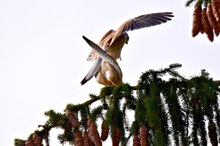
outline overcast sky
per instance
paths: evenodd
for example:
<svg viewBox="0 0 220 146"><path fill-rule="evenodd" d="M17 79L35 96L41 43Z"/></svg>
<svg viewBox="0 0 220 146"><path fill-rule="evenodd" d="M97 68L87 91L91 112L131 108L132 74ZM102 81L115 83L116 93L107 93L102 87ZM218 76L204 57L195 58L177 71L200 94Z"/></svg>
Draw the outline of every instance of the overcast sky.
<svg viewBox="0 0 220 146"><path fill-rule="evenodd" d="M63 112L67 103L81 103L89 99L89 94L92 93L98 94L100 90L103 86L96 83L94 78L82 87L80 82L93 64L92 62L87 62L86 59L91 49L82 38L82 34L97 43L109 29L116 29L126 20L143 14L157 12L173 12L175 16L173 20L161 25L134 31L128 33L130 37L129 42L122 51L122 59L119 63L123 73L123 81L135 86L141 73L149 69L158 69L166 67L173 63L180 63L184 66L178 71L187 77L199 74L201 69L206 69L215 80L220 79L220 70L219 66L220 58L220 38L215 38L214 43L209 42L205 34L192 38L191 36L192 16L193 6L189 8L185 7L185 0L153 0L88 0L0 0L0 146L6 146L13 145L14 138L18 138L27 139L30 133L37 129L37 125L45 123L47 119L44 115L44 112L52 108L58 112ZM51 143L59 144L53 138Z"/></svg>

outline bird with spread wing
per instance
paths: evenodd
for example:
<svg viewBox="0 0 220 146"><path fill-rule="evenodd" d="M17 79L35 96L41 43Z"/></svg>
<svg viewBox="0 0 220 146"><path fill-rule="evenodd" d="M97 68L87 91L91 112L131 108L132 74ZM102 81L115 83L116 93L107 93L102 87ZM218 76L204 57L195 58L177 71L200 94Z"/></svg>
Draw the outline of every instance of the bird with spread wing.
<svg viewBox="0 0 220 146"><path fill-rule="evenodd" d="M85 77L82 81L81 83L86 82L92 78L94 76L96 76L98 82L106 86L111 86L119 84L122 80L122 72L118 64L114 58L113 58L105 52L105 47L104 50L100 48L100 47L90 40L84 36L83 37L83 38L96 52L99 57L96 61L93 66Z"/></svg>
<svg viewBox="0 0 220 146"><path fill-rule="evenodd" d="M131 31L137 29L153 26L165 23L175 16L170 12L163 12L161 13L153 13L139 16L132 19L130 19L124 22L116 31L111 29L105 34L97 45L84 36L83 37L86 42L92 47L92 50L89 55L87 59L89 61L95 61L94 65L92 67L85 77L81 82L81 85L85 84L88 81L94 76L96 77L97 82L106 86L115 86L122 82L122 73L120 68L116 61L117 59L121 59L121 51L124 45L128 43L129 37L127 33L127 31Z"/></svg>

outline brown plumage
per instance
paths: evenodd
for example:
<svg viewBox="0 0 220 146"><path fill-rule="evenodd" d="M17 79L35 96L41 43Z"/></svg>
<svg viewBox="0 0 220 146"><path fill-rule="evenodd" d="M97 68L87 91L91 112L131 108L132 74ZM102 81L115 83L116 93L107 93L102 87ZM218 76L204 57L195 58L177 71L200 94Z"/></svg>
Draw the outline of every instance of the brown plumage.
<svg viewBox="0 0 220 146"><path fill-rule="evenodd" d="M124 22L116 31L111 29L103 36L98 44L99 47L105 50L105 52L115 60L116 60L120 58L121 60L121 51L124 45L128 43L129 37L126 31L130 31L138 29L152 26L162 24L160 23L165 23L170 20L173 16L172 12L163 12L161 13L155 13L143 15L130 19ZM106 86L113 86L117 85L122 82L122 73L121 73L116 69L109 62L103 61L99 58L99 56L96 51L96 50L93 49L89 55L87 59L87 60L91 61L96 61L97 66L94 65L87 75L86 76L81 82L82 86L84 84L88 81L94 76L97 78L97 82ZM98 66L100 68L97 70Z"/></svg>
<svg viewBox="0 0 220 146"><path fill-rule="evenodd" d="M101 66L100 69L96 75L95 74L96 80L97 82L106 86L115 86L121 83L122 81L122 76L118 75L121 73L119 73L115 70L113 66L112 66L107 62L103 61Z"/></svg>
<svg viewBox="0 0 220 146"><path fill-rule="evenodd" d="M175 16L171 13L173 12L163 12L161 13L153 13L139 16L128 20L123 23L116 31L112 29L107 32L101 39L99 43L99 45L102 49L103 46L106 46L106 52L109 54L113 54L112 58L113 57L116 61L119 57L120 59L121 49L123 48L124 44L127 44L129 40L129 37L127 33L125 32L129 31L133 31L134 30L152 26L158 25L162 23L165 23ZM92 51L87 59L88 60L94 60L97 58L96 54L94 50L92 50Z"/></svg>
<svg viewBox="0 0 220 146"><path fill-rule="evenodd" d="M83 35L84 40L95 50L97 55L99 55L99 58L98 58L93 66L81 82L82 86L84 84L94 76L96 76L97 82L106 86L115 86L119 84L122 80L122 72L118 64L115 59L114 59L97 45L93 42L84 36Z"/></svg>

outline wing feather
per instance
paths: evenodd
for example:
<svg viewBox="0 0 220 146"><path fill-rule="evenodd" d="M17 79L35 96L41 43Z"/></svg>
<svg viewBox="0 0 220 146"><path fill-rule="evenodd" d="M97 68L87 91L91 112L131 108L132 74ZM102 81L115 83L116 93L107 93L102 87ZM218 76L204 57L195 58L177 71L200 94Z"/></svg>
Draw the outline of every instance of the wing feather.
<svg viewBox="0 0 220 146"><path fill-rule="evenodd" d="M130 31L147 27L158 25L164 23L165 23L170 20L171 20L172 16L173 18L174 16L172 12L164 12L160 13L153 13L139 16L132 19L130 19L126 21L119 27L115 33L115 34L110 44L112 44L117 38L119 36L123 33L129 31Z"/></svg>
<svg viewBox="0 0 220 146"><path fill-rule="evenodd" d="M94 76L95 76L100 68L102 62L102 58L99 57L95 62L94 64L87 74L81 82L81 85L85 84L87 82Z"/></svg>
<svg viewBox="0 0 220 146"><path fill-rule="evenodd" d="M105 34L101 39L99 43L100 48L101 47L106 44L111 42L112 37L113 38L115 31L112 29L107 32ZM96 53L94 49L92 49L91 52L90 51L88 58L87 56L87 61L93 61L97 59L97 57Z"/></svg>
<svg viewBox="0 0 220 146"><path fill-rule="evenodd" d="M96 50L96 51L99 56L100 57L105 61L112 65L112 66L116 71L118 74L121 79L122 77L122 72L117 62L109 55L104 51L105 49L104 47L104 50L100 48L100 47L90 40L84 36L83 35L83 39L95 50Z"/></svg>

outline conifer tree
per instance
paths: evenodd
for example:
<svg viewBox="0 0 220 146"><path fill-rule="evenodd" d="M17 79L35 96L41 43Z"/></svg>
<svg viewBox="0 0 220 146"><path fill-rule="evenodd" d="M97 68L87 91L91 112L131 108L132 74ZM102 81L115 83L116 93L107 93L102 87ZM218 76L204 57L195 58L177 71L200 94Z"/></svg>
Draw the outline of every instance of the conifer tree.
<svg viewBox="0 0 220 146"><path fill-rule="evenodd" d="M156 70L149 70L142 74L136 86L132 86L126 83L113 87L103 87L98 95L90 94L90 99L80 104L68 104L63 113L57 112L50 110L44 113L49 119L36 130L28 136L27 140L15 139L14 146L42 146L43 143L49 146L49 137L50 131L54 128L60 128L64 130L58 137L61 144L68 142L73 145L80 146L100 146L105 145L106 139L111 139L113 146L121 145L126 146L129 142L135 146L145 146L149 145L158 146L168 146L172 144L185 146L192 145L199 145L203 146L209 143L216 146L220 143L220 111L219 107L220 87L220 81L214 81L205 70L201 70L201 74L190 78L185 78L176 71L182 65L178 64L172 64L167 68ZM210 41L214 41L214 37L218 37L220 30L220 0L188 0L186 6L194 5L193 19L192 24L192 36L194 37L201 33L205 33ZM92 104L98 101L101 103L99 106L91 108ZM164 79L168 74L170 78L167 80ZM134 116L133 122L129 117ZM98 130L100 127L101 131Z"/></svg>
<svg viewBox="0 0 220 146"><path fill-rule="evenodd" d="M218 145L220 137L219 135L220 131L219 98L220 90L218 81L214 81L205 70L201 70L201 74L187 79L182 76L175 70L182 66L179 64L171 64L168 68L157 70L149 70L142 74L138 82L137 86L131 86L128 84L123 84L113 87L106 87L102 88L99 95L90 94L90 99L82 104L68 104L65 109L65 113L61 113L50 110L44 113L48 118L45 124L40 126L40 130L35 131L25 140L15 139L15 146L38 146L43 145L43 140L49 146L49 135L52 128L60 128L65 131L57 137L61 143L67 142L77 146L88 145L103 146L107 138L111 139L113 146L123 145L127 145L129 141L135 146L144 146L148 145L163 146L174 144L177 145L206 145L209 141L214 146ZM98 100L102 103L98 106L91 109L91 105ZM167 75L171 76L167 81L163 78ZM134 121L129 120L129 116L134 116ZM134 110L134 115L129 112ZM96 122L101 119L101 123ZM100 126L101 131L97 130Z"/></svg>

